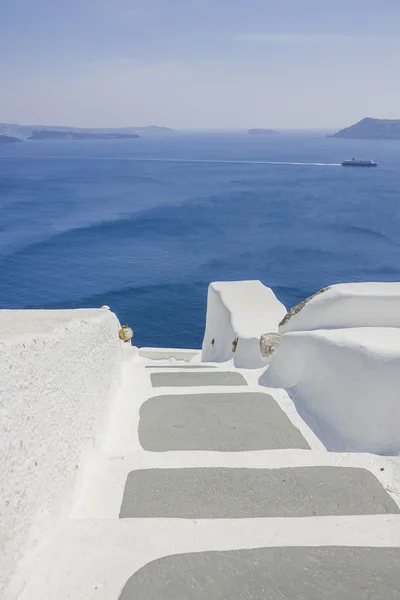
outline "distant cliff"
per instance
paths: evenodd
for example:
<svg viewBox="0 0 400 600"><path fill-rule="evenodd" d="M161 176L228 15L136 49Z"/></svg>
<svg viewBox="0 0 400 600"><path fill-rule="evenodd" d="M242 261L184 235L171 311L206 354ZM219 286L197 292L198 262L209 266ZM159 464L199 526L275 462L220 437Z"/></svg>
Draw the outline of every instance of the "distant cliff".
<svg viewBox="0 0 400 600"><path fill-rule="evenodd" d="M63 140L70 139L75 140L120 139L140 138L136 133L129 134L113 133L82 133L52 130L35 130L30 137L26 138L29 140Z"/></svg>
<svg viewBox="0 0 400 600"><path fill-rule="evenodd" d="M277 134L278 132L274 130L270 129L257 128L253 129L248 130L248 134L253 135L266 135Z"/></svg>
<svg viewBox="0 0 400 600"><path fill-rule="evenodd" d="M350 127L345 128L334 134L327 136L332 138L355 139L400 139L400 120L377 119L371 118L365 118Z"/></svg>
<svg viewBox="0 0 400 600"><path fill-rule="evenodd" d="M57 126L35 125L21 125L9 123L0 123L0 134L8 136L13 136L23 138L27 138L32 136L34 131L48 131L65 132L77 134L117 134L130 135L135 134L139 135L150 134L167 134L174 131L166 127L160 127L155 125L144 127L135 126L118 128L84 128Z"/></svg>
<svg viewBox="0 0 400 600"><path fill-rule="evenodd" d="M22 142L22 140L18 138L9 136L7 135L0 135L0 145L3 144L10 144L20 142Z"/></svg>

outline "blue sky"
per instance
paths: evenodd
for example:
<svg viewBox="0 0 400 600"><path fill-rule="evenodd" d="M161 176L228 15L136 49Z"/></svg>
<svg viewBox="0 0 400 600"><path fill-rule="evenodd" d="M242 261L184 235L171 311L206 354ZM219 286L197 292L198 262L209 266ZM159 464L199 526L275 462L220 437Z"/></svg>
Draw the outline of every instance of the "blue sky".
<svg viewBox="0 0 400 600"><path fill-rule="evenodd" d="M365 116L400 118L400 0L338 0L331 2L318 0L0 0L0 44L1 66L0 121L85 126L115 126L157 124L180 128L238 128L261 127L292 128L337 128L348 125Z"/></svg>

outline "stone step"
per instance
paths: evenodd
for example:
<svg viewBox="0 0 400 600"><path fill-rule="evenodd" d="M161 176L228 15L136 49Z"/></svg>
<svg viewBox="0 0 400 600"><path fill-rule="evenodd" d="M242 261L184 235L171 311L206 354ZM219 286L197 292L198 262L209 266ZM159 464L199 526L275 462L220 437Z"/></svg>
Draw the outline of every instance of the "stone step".
<svg viewBox="0 0 400 600"><path fill-rule="evenodd" d="M295 517L345 515L395 514L400 512L396 504L372 473L363 468L318 466L314 467L296 467L272 469L232 468L210 468L147 469L131 471L127 476L119 518L144 517L198 519L275 517Z"/></svg>
<svg viewBox="0 0 400 600"><path fill-rule="evenodd" d="M146 365L145 368L148 369L174 369L179 370L186 369L190 370L191 369L195 370L200 369L213 369L217 368L213 365L208 365L190 364L182 365L160 364L158 365Z"/></svg>
<svg viewBox="0 0 400 600"><path fill-rule="evenodd" d="M365 516L280 519L236 519L205 520L169 519L74 520L62 522L49 543L40 546L31 561L29 581L19 596L20 600L203 600L207 591L207 600L275 600L279 598L309 600L354 600L369 598L376 600L393 600L398 598L400 567L397 559L400 548L400 515Z"/></svg>
<svg viewBox="0 0 400 600"><path fill-rule="evenodd" d="M216 393L185 395L162 395L151 398L144 402L140 408L139 437L141 446L146 450L159 452L175 450L184 451L197 450L220 451L248 451L287 448L309 449L309 445L300 432L292 423L274 399L268 394L256 392L231 393Z"/></svg>
<svg viewBox="0 0 400 600"><path fill-rule="evenodd" d="M202 372L198 373L192 372L153 373L150 375L152 387L177 387L210 386L246 386L247 383L244 377L238 372L226 372L217 370L214 372Z"/></svg>
<svg viewBox="0 0 400 600"><path fill-rule="evenodd" d="M369 455L329 453L304 449L289 449L258 451L235 452L185 451L150 452L142 450L138 445L134 452L121 455L105 455L101 453L93 453L85 475L85 484L74 507L73 518L82 519L118 519L127 478L131 471L143 470L166 469L169 473L171 469L213 468L232 469L258 469L265 470L283 468L289 469L307 467L335 467L365 469L379 481L380 485L390 490L396 485L396 472L393 472L389 457L373 457ZM201 496L209 493L207 489L202 489ZM396 502L397 496L393 494L392 496Z"/></svg>
<svg viewBox="0 0 400 600"><path fill-rule="evenodd" d="M276 600L280 598L288 600L354 600L360 598L372 598L376 600L394 600L399 598L400 582L400 548L352 547L296 547L262 548L216 552L178 554L167 556L147 564L136 572L125 585L118 600L211 600Z"/></svg>
<svg viewBox="0 0 400 600"><path fill-rule="evenodd" d="M139 356L143 358L156 361L161 360L170 360L183 361L187 362L193 359L197 356L201 356L201 350L191 349L163 348L141 347L138 351Z"/></svg>

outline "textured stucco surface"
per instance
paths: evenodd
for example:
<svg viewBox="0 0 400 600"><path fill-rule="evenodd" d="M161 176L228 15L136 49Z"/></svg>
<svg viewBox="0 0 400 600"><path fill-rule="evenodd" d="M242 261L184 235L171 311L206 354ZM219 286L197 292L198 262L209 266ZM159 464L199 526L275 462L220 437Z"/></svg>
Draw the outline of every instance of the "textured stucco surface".
<svg viewBox="0 0 400 600"><path fill-rule="evenodd" d="M213 468L154 469L130 471L126 482L120 514L121 518L128 517L219 518L294 517L339 515L398 514L399 508L373 475L367 469L331 467L312 467L269 469Z"/></svg>
<svg viewBox="0 0 400 600"><path fill-rule="evenodd" d="M66 311L0 311L0 471L3 475L0 493L1 518L0 523L0 597L5 598L5 587L25 551L32 548L32 535L41 515L63 516L68 512L72 499L72 491L82 469L85 450L92 446L101 431L109 399L118 387L122 360L122 344L118 338L118 320L114 314L104 309Z"/></svg>
<svg viewBox="0 0 400 600"><path fill-rule="evenodd" d="M378 548L334 547L302 547L264 548L216 552L205 552L167 556L145 565L130 578L118 600L210 600L284 600L352 600L366 598L377 600L394 600L399 597L400 581L400 548Z"/></svg>

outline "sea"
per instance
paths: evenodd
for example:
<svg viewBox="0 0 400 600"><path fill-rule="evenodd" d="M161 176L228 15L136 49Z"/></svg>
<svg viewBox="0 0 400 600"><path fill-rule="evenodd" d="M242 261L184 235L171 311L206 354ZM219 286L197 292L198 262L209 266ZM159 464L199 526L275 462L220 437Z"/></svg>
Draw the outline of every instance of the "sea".
<svg viewBox="0 0 400 600"><path fill-rule="evenodd" d="M258 279L271 288L288 309L328 284L357 281L400 281L400 141L329 139L324 132L289 132L276 135L252 136L244 132L184 132L122 140L80 140L32 141L0 147L0 308L69 308L110 306L122 323L130 325L135 331L134 345L200 348L204 331L208 285L213 281ZM379 168L342 168L340 162L353 157L375 159Z"/></svg>

